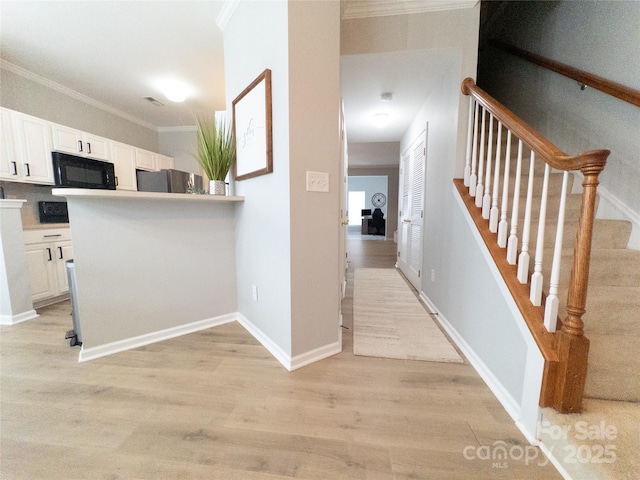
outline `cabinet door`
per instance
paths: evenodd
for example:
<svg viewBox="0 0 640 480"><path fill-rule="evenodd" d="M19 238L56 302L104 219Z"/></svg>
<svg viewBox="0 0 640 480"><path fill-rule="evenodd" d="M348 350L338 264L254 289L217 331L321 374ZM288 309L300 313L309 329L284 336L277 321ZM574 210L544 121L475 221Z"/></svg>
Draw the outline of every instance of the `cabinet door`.
<svg viewBox="0 0 640 480"><path fill-rule="evenodd" d="M156 171L156 154L153 152L147 151L136 147L136 168L151 171Z"/></svg>
<svg viewBox="0 0 640 480"><path fill-rule="evenodd" d="M117 178L117 189L122 190L137 190L136 171L136 156L135 147L116 142L111 142L111 158L114 164L115 170L115 174Z"/></svg>
<svg viewBox="0 0 640 480"><path fill-rule="evenodd" d="M17 180L18 174L18 162L17 162L13 131L11 119L11 112L3 107L0 111L0 129L1 133L0 142L0 178L8 180Z"/></svg>
<svg viewBox="0 0 640 480"><path fill-rule="evenodd" d="M92 134L87 133L84 137L85 154L89 157L100 160L106 161L110 161L111 157L110 152L109 140Z"/></svg>
<svg viewBox="0 0 640 480"><path fill-rule="evenodd" d="M66 266L66 260L73 260L73 251L71 242L60 242L55 245L57 284L58 295L69 291L68 276Z"/></svg>
<svg viewBox="0 0 640 480"><path fill-rule="evenodd" d="M51 246L47 245L27 245L25 248L26 251L27 265L31 290L32 300L37 301L55 296L57 291L54 264L55 257Z"/></svg>
<svg viewBox="0 0 640 480"><path fill-rule="evenodd" d="M78 155L82 155L84 152L83 139L83 133L80 131L60 125L55 124L51 124L52 139L53 149L57 151Z"/></svg>
<svg viewBox="0 0 640 480"><path fill-rule="evenodd" d="M174 158L172 157L167 156L159 154L157 154L156 157L157 165L156 165L158 170L169 169L173 169L174 167Z"/></svg>
<svg viewBox="0 0 640 480"><path fill-rule="evenodd" d="M53 171L51 153L51 146L50 127L49 123L44 120L17 112L12 114L14 120L13 124L20 158L21 168L20 176L22 181L30 183L53 184Z"/></svg>

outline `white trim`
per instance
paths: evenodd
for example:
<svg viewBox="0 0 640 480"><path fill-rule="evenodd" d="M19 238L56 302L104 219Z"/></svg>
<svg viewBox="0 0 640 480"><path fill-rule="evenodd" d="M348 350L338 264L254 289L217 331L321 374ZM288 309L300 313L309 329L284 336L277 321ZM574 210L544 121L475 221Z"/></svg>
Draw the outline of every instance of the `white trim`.
<svg viewBox="0 0 640 480"><path fill-rule="evenodd" d="M79 355L79 362L83 362L143 346L177 337L235 321L236 319L236 313L232 313L169 328L162 330L93 347L85 348L83 345Z"/></svg>
<svg viewBox="0 0 640 480"><path fill-rule="evenodd" d="M276 344L246 317L240 313L237 313L237 319L240 324L257 340L288 370L292 371L292 360L290 355L284 351L281 347Z"/></svg>
<svg viewBox="0 0 640 480"><path fill-rule="evenodd" d="M14 315L0 315L0 325L13 325L36 318L39 316L34 309Z"/></svg>
<svg viewBox="0 0 640 480"><path fill-rule="evenodd" d="M226 27L231 19L237 8L239 6L240 0L225 0L224 4L216 18L216 23L222 32Z"/></svg>
<svg viewBox="0 0 640 480"><path fill-rule="evenodd" d="M0 199L0 209L18 209L22 208L23 204L27 202L27 200L19 199Z"/></svg>
<svg viewBox="0 0 640 480"><path fill-rule="evenodd" d="M601 219L624 220L631 222L632 226L632 231L626 248L636 250L640 250L640 214L634 211L626 204L600 184L597 189L597 193L600 198L598 204L595 219ZM572 187L571 194L582 194L582 182L584 178L583 174L579 171L573 171L575 178Z"/></svg>
<svg viewBox="0 0 640 480"><path fill-rule="evenodd" d="M326 345L293 357L291 361L291 371L295 370L337 354L341 353L342 349L340 340L339 340L331 344Z"/></svg>
<svg viewBox="0 0 640 480"><path fill-rule="evenodd" d="M341 19L349 19L373 17L397 15L405 15L448 10L472 8L478 3L478 0L431 0L427 1L421 0L370 0L366 2L348 2Z"/></svg>
<svg viewBox="0 0 640 480"><path fill-rule="evenodd" d="M133 123L157 132L158 128L154 125L112 107L50 80L35 73L13 64L0 58L0 69L5 69L17 75L40 84L44 86L99 109L120 117Z"/></svg>
<svg viewBox="0 0 640 480"><path fill-rule="evenodd" d="M566 469L564 465L554 454L554 449L548 448L544 442L540 441L537 446L540 448L544 455L548 458L551 463L558 471L562 477L566 480L573 480L573 478L569 472Z"/></svg>
<svg viewBox="0 0 640 480"><path fill-rule="evenodd" d="M516 401L508 391L504 388L502 384L464 339L437 308L433 302L421 291L418 297L423 301L430 311L438 314L432 316L442 327L469 361L474 368L485 382L515 422L518 423L520 416L520 407Z"/></svg>
<svg viewBox="0 0 640 480"><path fill-rule="evenodd" d="M162 127L158 127L157 130L160 133L165 133L188 132L197 132L197 127L194 125L190 126L180 126Z"/></svg>

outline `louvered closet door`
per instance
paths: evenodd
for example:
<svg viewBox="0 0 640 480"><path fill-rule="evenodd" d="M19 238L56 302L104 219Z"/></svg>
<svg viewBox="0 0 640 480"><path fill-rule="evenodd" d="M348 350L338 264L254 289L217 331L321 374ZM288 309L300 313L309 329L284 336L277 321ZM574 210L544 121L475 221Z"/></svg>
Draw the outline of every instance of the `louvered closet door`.
<svg viewBox="0 0 640 480"><path fill-rule="evenodd" d="M424 195L425 181L426 147L426 128L403 154L401 160L401 208L399 214L399 218L401 222L399 245L398 265L400 269L419 292L421 288L422 252L423 242Z"/></svg>

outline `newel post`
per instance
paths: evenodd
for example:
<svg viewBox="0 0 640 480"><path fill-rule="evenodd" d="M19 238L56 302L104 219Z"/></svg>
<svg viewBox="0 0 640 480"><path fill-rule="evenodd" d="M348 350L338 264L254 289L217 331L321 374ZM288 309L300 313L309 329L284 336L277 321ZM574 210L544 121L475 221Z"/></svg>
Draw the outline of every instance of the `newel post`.
<svg viewBox="0 0 640 480"><path fill-rule="evenodd" d="M584 176L582 202L574 253L574 257L567 298L567 317L563 320L561 330L556 333L555 346L559 358L554 396L554 408L561 413L579 413L582 408L582 399L586 380L589 346L589 341L584 335L584 323L581 317L585 314L592 238L597 194L598 176L603 169L609 152L605 150L583 154L587 162L579 168Z"/></svg>

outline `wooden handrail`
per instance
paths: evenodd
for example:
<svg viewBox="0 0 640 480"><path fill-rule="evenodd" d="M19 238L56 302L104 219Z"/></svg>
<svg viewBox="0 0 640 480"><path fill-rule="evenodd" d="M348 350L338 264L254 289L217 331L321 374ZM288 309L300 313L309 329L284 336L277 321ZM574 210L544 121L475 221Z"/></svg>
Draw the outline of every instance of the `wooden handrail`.
<svg viewBox="0 0 640 480"><path fill-rule="evenodd" d="M496 39L491 39L487 42L492 46L521 58L572 79L580 83L591 87L634 105L640 107L640 91L570 66L542 56L522 49Z"/></svg>
<svg viewBox="0 0 640 480"><path fill-rule="evenodd" d="M604 168L605 163L610 151L605 149L586 152L575 156L569 156L552 143L486 92L477 86L472 78L466 78L462 83L462 93L471 96L505 125L508 125L511 130L552 167L564 171L580 170L597 166Z"/></svg>
<svg viewBox="0 0 640 480"><path fill-rule="evenodd" d="M463 93L469 96L480 106L487 110L550 166L563 171L581 171L584 177L581 209L574 251L573 267L570 276L566 310L567 314L559 331L546 334L539 318L541 313L526 306L526 302L516 302L526 320L532 334L545 359L545 366L540 401L540 406L552 406L562 413L575 413L581 410L586 374L589 345L589 340L584 337L584 324L582 318L585 312L593 227L595 216L596 192L599 174L603 171L610 150L595 150L572 156L566 154L492 97L475 85L474 79L468 78L463 81L461 88ZM508 285L517 285L509 288L514 298L522 296L521 288L511 280L507 280L505 274L511 267L496 262ZM476 202L464 196L467 206L477 206ZM462 195L464 190L463 183L458 182L457 186ZM554 340L551 348L550 335ZM552 347L555 355L550 352Z"/></svg>

